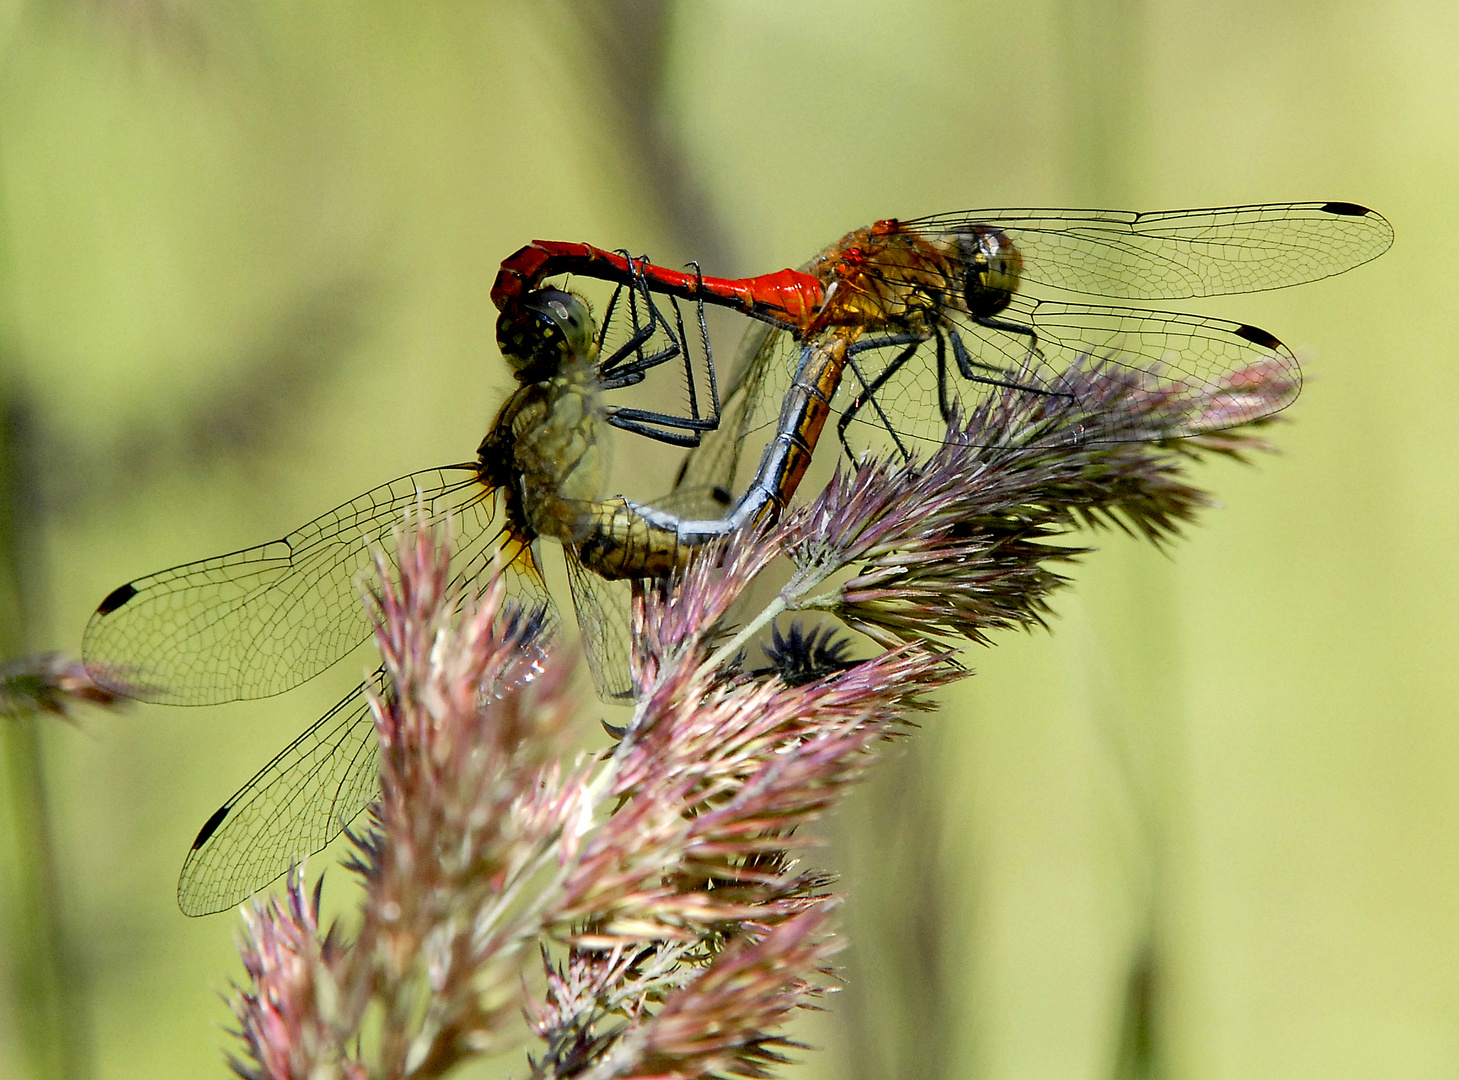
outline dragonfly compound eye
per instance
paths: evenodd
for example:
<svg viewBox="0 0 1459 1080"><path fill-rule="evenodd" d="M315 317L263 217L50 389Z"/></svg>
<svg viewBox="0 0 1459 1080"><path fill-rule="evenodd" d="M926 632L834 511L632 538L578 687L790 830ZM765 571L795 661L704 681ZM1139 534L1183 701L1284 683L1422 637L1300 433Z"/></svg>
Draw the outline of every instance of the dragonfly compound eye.
<svg viewBox="0 0 1459 1080"><path fill-rule="evenodd" d="M594 325L587 302L575 294L556 289L545 289L531 292L515 307L503 312L497 323L498 344L504 357L516 372L545 368L555 370L569 356L590 357L594 344Z"/></svg>
<svg viewBox="0 0 1459 1080"><path fill-rule="evenodd" d="M964 268L964 295L969 313L976 317L988 317L1007 307L1018 288L1022 269L1022 256L1012 241L999 229L987 226L975 226L956 237L957 254Z"/></svg>

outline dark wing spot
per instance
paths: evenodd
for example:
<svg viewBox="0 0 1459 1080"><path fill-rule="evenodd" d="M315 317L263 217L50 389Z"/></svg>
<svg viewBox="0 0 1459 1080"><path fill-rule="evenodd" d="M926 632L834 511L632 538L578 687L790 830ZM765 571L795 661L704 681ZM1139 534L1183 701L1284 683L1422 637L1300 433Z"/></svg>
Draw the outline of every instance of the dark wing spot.
<svg viewBox="0 0 1459 1080"><path fill-rule="evenodd" d="M1261 347L1276 351L1283 347L1281 341L1269 332L1257 327L1249 325L1241 325L1234 331L1235 335L1252 342Z"/></svg>
<svg viewBox="0 0 1459 1080"><path fill-rule="evenodd" d="M97 614L104 615L112 613L124 605L137 594L137 589L130 583L118 587L105 597L97 609Z"/></svg>
<svg viewBox="0 0 1459 1080"><path fill-rule="evenodd" d="M212 836L230 811L232 807L225 804L217 809L203 825L192 845L192 850L198 850Z"/></svg>
<svg viewBox="0 0 1459 1080"><path fill-rule="evenodd" d="M733 500L732 493L727 489L721 486L715 486L711 492L712 499L721 506L729 506Z"/></svg>
<svg viewBox="0 0 1459 1080"><path fill-rule="evenodd" d="M1365 216L1372 212L1367 208L1350 202L1328 202L1321 207L1322 211L1336 215L1345 216Z"/></svg>

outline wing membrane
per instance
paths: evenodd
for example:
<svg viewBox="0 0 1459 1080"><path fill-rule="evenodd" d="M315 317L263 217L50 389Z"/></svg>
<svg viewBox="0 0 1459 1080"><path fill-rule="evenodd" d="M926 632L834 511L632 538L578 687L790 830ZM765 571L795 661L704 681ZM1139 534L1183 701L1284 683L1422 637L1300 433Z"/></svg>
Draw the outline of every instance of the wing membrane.
<svg viewBox="0 0 1459 1080"><path fill-rule="evenodd" d="M185 860L178 886L178 902L188 915L211 914L234 906L328 843L368 806L378 793L378 765L374 727L365 693L366 685L383 694L386 682L383 667L339 702L283 750L226 802L206 823Z"/></svg>
<svg viewBox="0 0 1459 1080"><path fill-rule="evenodd" d="M629 625L629 584L626 580L609 582L584 567L570 548L564 547L569 582L588 664L598 694L608 701L630 701L634 690L629 663L630 634Z"/></svg>
<svg viewBox="0 0 1459 1080"><path fill-rule="evenodd" d="M1100 410L1083 437L1090 442L1119 442L1180 437L1249 422L1282 409L1296 397L1301 385L1300 367L1288 348L1273 336L1249 325L1196 315L1055 302L1017 297L1005 314L1009 321L1031 327L1037 336L995 330L961 319L950 326L967 348L975 376L971 381L959 373L951 345L944 346L945 385L965 416L991 393L1019 387L1036 396L1070 395ZM897 445L882 428L881 415L889 418L903 444L924 456L944 441L946 426L939 400L936 341L928 340L874 392L882 411L863 406L846 429L852 449L887 453ZM873 383L900 352L898 346L866 351L857 357L859 372L844 373L832 408L844 413L862 389L861 377ZM1148 397L1118 401L1120 388L1163 394L1170 406L1152 411ZM1245 374L1262 369L1267 393L1251 396Z"/></svg>
<svg viewBox="0 0 1459 1080"><path fill-rule="evenodd" d="M125 682L117 687L133 697L172 704L200 705L275 695L312 678L368 638L369 629L355 584L356 575L370 564L370 543L386 540L405 512L422 502L433 520L451 514L455 522L455 549L474 548L482 538L506 535L492 528L497 509L493 491L478 479L475 465L454 465L410 474L363 494L274 542L166 570L131 582L106 598L88 625L82 652L97 681Z"/></svg>
<svg viewBox="0 0 1459 1080"><path fill-rule="evenodd" d="M1133 299L1172 299L1263 291L1308 282L1343 272L1379 256L1393 243L1390 223L1376 212L1348 203L1310 202L1148 212L1101 210L1002 209L966 211L923 218L903 223L909 230L929 235L944 235L974 225L991 225L1004 231L1023 253L1023 281L1086 294Z"/></svg>
<svg viewBox="0 0 1459 1080"><path fill-rule="evenodd" d="M178 902L188 915L212 914L237 904L328 844L378 796L378 760L374 726L366 690L383 697L390 689L382 666L287 746L220 807L204 825L185 860L178 886ZM507 578L508 593L540 624L539 639L544 640L557 631L558 618L538 578L528 571ZM496 556L484 552L470 562L477 567ZM456 576L455 585L475 576L469 568Z"/></svg>

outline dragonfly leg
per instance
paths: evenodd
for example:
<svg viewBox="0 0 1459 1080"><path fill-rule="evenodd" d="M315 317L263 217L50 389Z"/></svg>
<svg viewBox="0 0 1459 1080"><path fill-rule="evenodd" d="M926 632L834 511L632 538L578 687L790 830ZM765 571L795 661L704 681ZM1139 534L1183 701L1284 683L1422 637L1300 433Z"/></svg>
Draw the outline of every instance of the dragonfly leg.
<svg viewBox="0 0 1459 1080"><path fill-rule="evenodd" d="M648 324L638 328L628 341L599 365L601 384L606 391L641 382L646 372L678 357L683 359L685 381L690 403L690 415L695 418L700 417L697 383L681 310L676 299L672 298L677 334L646 290L642 300L651 313ZM710 410L717 428L720 411L718 389L702 299L696 302L702 347L710 393ZM670 342L667 347L651 354L644 355L641 348L656 328L661 329ZM639 356L634 362L624 363L623 359L634 352ZM637 328L637 314L633 317Z"/></svg>
<svg viewBox="0 0 1459 1080"><path fill-rule="evenodd" d="M599 323L597 342L598 350L600 355L605 344L607 334L615 310L624 287L622 284L617 284L613 290Z"/></svg>
<svg viewBox="0 0 1459 1080"><path fill-rule="evenodd" d="M696 430L714 430L719 426L721 414L715 373L702 298L696 304L703 351L710 393L710 417L703 417L700 412L697 386L691 353L687 346L687 337L680 307L676 298L671 298L670 302L673 307L678 335L678 346L684 362L684 377L689 399L690 415ZM696 278L702 286L702 274L696 262L691 264L695 270Z"/></svg>
<svg viewBox="0 0 1459 1080"><path fill-rule="evenodd" d="M1072 396L1033 385L1029 381L1023 382L1013 381L1009 378L997 378L979 374L977 369L1005 376L1015 374L1004 368L974 360L955 328L948 327L946 331L951 342L960 373L969 381L1010 389L1052 396ZM1017 324L1006 324L1011 327Z"/></svg>
<svg viewBox="0 0 1459 1080"><path fill-rule="evenodd" d="M630 307L637 324L637 307L634 297L642 289L642 300L650 313L648 325L642 328L602 366L611 373L599 383L606 392L643 381L647 370L681 356L684 362L684 373L689 399L689 416L632 408L611 406L606 410L608 422L618 428L674 445L693 447L700 445L701 433L717 429L721 421L720 406L702 300L696 304L709 380L711 416L702 415L691 353L685 346L687 338L682 312L676 300L671 299L675 316L675 327L671 328L647 289L646 281L639 270L634 292L630 297ZM641 353L642 342L656 327L661 328L674 344L647 357ZM639 360L619 366L616 360L638 350ZM698 263L693 263L696 279L702 281ZM645 266L646 257L638 263Z"/></svg>
<svg viewBox="0 0 1459 1080"><path fill-rule="evenodd" d="M606 419L614 427L670 444L689 447L698 446L703 432L715 429L718 425L718 417L684 417L636 409L609 407L606 412ZM683 431L663 430L665 428L679 428Z"/></svg>
<svg viewBox="0 0 1459 1080"><path fill-rule="evenodd" d="M686 345L682 316L674 299L677 334L654 300L649 290L643 267L649 265L647 256L640 256L636 263L634 283L629 289L629 315L633 331L628 340L606 359L599 362L599 373L604 379L605 389L641 382L644 372L683 355L689 377L689 393L693 402L698 394L693 381L690 355ZM643 346L657 330L661 330L670 343L667 347L651 354L644 355ZM608 316L604 317L600 343L608 325ZM616 290L609 307L610 314L618 295ZM703 334L708 361L707 327ZM641 317L639 309L640 300L647 314ZM626 363L629 356L636 356L635 360ZM635 266L635 260L628 259L630 266ZM697 401L692 407L697 416ZM703 320L701 299L701 326Z"/></svg>
<svg viewBox="0 0 1459 1080"><path fill-rule="evenodd" d="M614 389L642 382L644 372L675 358L685 351L682 345L682 332L677 339L657 306L649 302L651 315L647 323L640 324L637 304L633 301L634 293L630 290L630 315L633 331L626 341L605 358L598 360L600 383L604 389ZM601 354L623 286L619 286L611 296L600 324L598 344ZM644 355L641 347L653 337L656 328L662 328L670 343L667 347L652 354ZM630 363L623 362L629 357L636 355L638 359Z"/></svg>
<svg viewBox="0 0 1459 1080"><path fill-rule="evenodd" d="M644 356L641 348L653 335L655 324L651 323L635 330L633 334L607 358L599 362L599 370L604 388L616 388L641 382L645 372L679 356L684 351L678 341L672 340L673 334L669 333L672 343L659 351ZM638 359L631 363L624 363L624 358L637 353Z"/></svg>
<svg viewBox="0 0 1459 1080"><path fill-rule="evenodd" d="M952 422L953 409L946 357L946 339L944 333L938 332L936 336L936 348L935 355L939 413L946 425Z"/></svg>
<svg viewBox="0 0 1459 1080"><path fill-rule="evenodd" d="M696 313L700 332L702 353L705 361L710 394L710 412L713 423L706 431L718 427L721 415L716 376L705 313L703 279L701 268L697 261L692 261L688 264L693 268L697 285ZM670 298L675 312L679 343L683 353L686 383L689 391L691 416L700 419L696 383L681 310L676 298Z"/></svg>
<svg viewBox="0 0 1459 1080"><path fill-rule="evenodd" d="M1027 372L1039 355L1037 331L1031 326L988 316L974 316L974 321L980 326L998 331L1026 336L1030 340L1023 362L1023 372Z"/></svg>
<svg viewBox="0 0 1459 1080"><path fill-rule="evenodd" d="M673 345L645 357L642 363L637 363L612 369L608 377L600 379L599 384L600 389L609 391L643 383L647 371L679 356L681 352L677 345Z"/></svg>
<svg viewBox="0 0 1459 1080"><path fill-rule="evenodd" d="M599 374L607 380L625 375L639 375L616 385L628 385L641 380L641 373L677 356L682 350L682 339L676 337L648 290L643 267L649 265L647 256L640 256L636 262L623 248L615 253L625 260L630 269L631 282L615 289L600 325L599 344L601 350L621 293L627 288L627 304L632 332L627 340L608 357L599 361ZM646 357L641 348L660 327L671 342L669 347ZM646 308L646 313L640 313L640 299ZM638 358L632 362L626 362L631 355Z"/></svg>
<svg viewBox="0 0 1459 1080"><path fill-rule="evenodd" d="M717 385L717 381L705 311L703 275L699 263L695 261L689 264L694 268L697 284L696 314L700 332L702 348L706 363L711 399L711 411L716 420L716 428L721 415L721 408Z"/></svg>
<svg viewBox="0 0 1459 1080"><path fill-rule="evenodd" d="M691 354L685 343L686 335L681 310L676 299L671 297L669 301L674 313L680 354L683 358L685 383L688 395L690 416L697 419L700 415L696 382L693 371Z"/></svg>
<svg viewBox="0 0 1459 1080"><path fill-rule="evenodd" d="M839 438L849 457L855 458L845 436L847 428L861 408L869 401L876 412L881 424L887 431L904 459L909 460L911 456L876 397L876 393L913 355L926 338L918 335L905 334L865 340L855 343L846 349L847 362L863 387L838 421L837 428ZM906 347L869 383L853 355L870 349L894 347L898 345Z"/></svg>

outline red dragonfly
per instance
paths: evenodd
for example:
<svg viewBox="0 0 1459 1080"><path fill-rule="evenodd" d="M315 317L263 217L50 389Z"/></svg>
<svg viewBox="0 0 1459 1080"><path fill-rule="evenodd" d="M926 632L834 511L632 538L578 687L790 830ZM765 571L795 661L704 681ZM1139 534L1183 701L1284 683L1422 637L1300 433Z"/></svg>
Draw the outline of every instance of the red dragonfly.
<svg viewBox="0 0 1459 1080"><path fill-rule="evenodd" d="M503 310L545 278L565 272L617 282L639 274L656 293L733 308L762 323L750 331L726 390L722 423L691 452L681 476L682 503L703 516L633 504L645 521L693 546L781 510L793 495L831 413L846 451L888 449L907 455L940 442L953 414L965 415L990 388L1012 388L1033 394L1075 396L1073 373L1095 364L1104 376L1162 392L1167 408L1135 426L1127 416L1093 410L1080 438L1093 442L1168 439L1250 422L1288 406L1300 389L1300 369L1290 350L1275 335L1254 326L1205 316L1063 300L1068 293L1149 301L1273 290L1342 273L1380 255L1392 244L1392 226L1377 212L1349 202L1305 202L1140 213L1103 210L974 210L905 221L890 219L850 232L803 267L745 279L723 279L669 270L583 244L537 241L504 260L491 296ZM747 436L758 429L772 432L754 477L737 501L729 492ZM1243 385L1256 368L1285 374L1286 396L1253 398ZM1188 399L1169 388L1204 391ZM1199 413L1187 406L1197 396L1205 400Z"/></svg>

